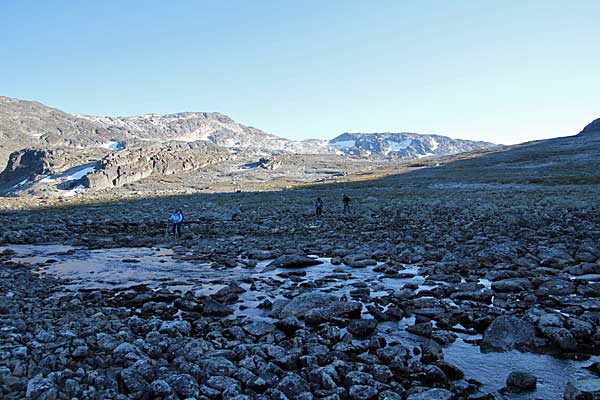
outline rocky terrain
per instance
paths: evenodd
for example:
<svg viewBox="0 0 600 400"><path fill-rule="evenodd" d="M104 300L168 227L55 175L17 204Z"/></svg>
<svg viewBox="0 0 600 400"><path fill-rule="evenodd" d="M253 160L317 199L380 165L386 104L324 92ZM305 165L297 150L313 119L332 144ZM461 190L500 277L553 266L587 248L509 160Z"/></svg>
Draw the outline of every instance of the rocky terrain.
<svg viewBox="0 0 600 400"><path fill-rule="evenodd" d="M576 136L526 144L505 151L460 156L440 165L432 162L412 169L397 163L397 174L351 172L341 181L328 180L308 186L285 189L290 181L274 180L280 187L224 193L195 192L166 197L127 197L123 187L110 189L123 197L75 198L70 202L41 204L6 198L1 213L0 389L2 398L57 399L409 399L592 399L600 397L600 221L599 194L600 135L592 125ZM249 164L236 173L276 174L290 164L307 165L299 155ZM184 235L179 241L169 238L165 219L175 207L185 214ZM323 217L315 217L311 202L319 195L325 203ZM351 214L342 214L341 195L349 194ZM315 159L309 163L324 168L332 161ZM137 180L127 191L136 191Z"/></svg>
<svg viewBox="0 0 600 400"><path fill-rule="evenodd" d="M441 156L470 152L487 149L496 146L488 142L453 139L438 135L424 135L413 133L345 133L330 141L331 144L339 148L339 152L346 154L353 154L380 155L398 158L417 158Z"/></svg>
<svg viewBox="0 0 600 400"><path fill-rule="evenodd" d="M301 176L301 183L313 183L326 179L328 174L303 175L305 170L316 168L312 161L332 160L329 170L333 170L337 164L345 163L352 172L361 167L365 173L387 161L393 163L426 157L436 157L495 148L489 143L458 140L436 135L394 134L343 135L331 141L313 139L301 141L287 140L241 124L220 113L190 112L165 115L150 114L127 117L105 117L68 114L36 102L0 97L0 180L0 195L43 198L81 196L85 191L95 194L102 190L125 186L152 178L156 181L169 180L172 174L187 180L197 180L207 167L211 168L210 180L196 183L202 187L211 186L211 179L228 180L233 170L249 170L251 165L259 165L262 158L272 163L269 171L281 165L281 158L304 157L305 164L289 163L282 168L290 175ZM252 183L259 184L270 177L266 176ZM78 179L65 179L74 175ZM219 171L229 171L220 176ZM190 188L181 186L177 190ZM367 164L361 158L372 162Z"/></svg>

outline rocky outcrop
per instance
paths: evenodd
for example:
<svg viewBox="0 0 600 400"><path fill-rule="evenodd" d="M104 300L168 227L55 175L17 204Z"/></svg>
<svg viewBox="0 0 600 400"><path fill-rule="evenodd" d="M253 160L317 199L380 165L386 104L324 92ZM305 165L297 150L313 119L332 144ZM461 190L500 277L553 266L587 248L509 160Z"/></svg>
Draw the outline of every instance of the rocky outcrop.
<svg viewBox="0 0 600 400"><path fill-rule="evenodd" d="M51 161L50 152L38 149L23 149L25 150L16 151L10 154L6 168L0 175L0 184L9 184L28 179L32 176L36 175L49 174L51 171Z"/></svg>
<svg viewBox="0 0 600 400"><path fill-rule="evenodd" d="M592 133L600 133L600 118L598 118L587 125L580 133L580 135L584 135Z"/></svg>
<svg viewBox="0 0 600 400"><path fill-rule="evenodd" d="M227 159L230 154L209 143L203 142L198 142L185 145L172 145L166 148L143 148L123 151L110 154L101 160L100 164L96 171L88 174L80 182L87 188L100 189L112 187L118 187L144 179L154 174L171 175L204 167Z"/></svg>
<svg viewBox="0 0 600 400"><path fill-rule="evenodd" d="M486 149L496 145L486 142L455 139L438 135L425 135L404 132L402 133L345 133L333 139L329 143L337 148L340 153L352 155L383 155L398 158L419 158L429 156L441 156Z"/></svg>
<svg viewBox="0 0 600 400"><path fill-rule="evenodd" d="M82 159L85 159L85 155L77 155L62 148L58 148L46 150L34 148L32 149L24 149L11 153L6 168L0 174L0 187L5 186L11 186L24 181L33 181L38 177L52 174L67 169L72 166L80 164Z"/></svg>

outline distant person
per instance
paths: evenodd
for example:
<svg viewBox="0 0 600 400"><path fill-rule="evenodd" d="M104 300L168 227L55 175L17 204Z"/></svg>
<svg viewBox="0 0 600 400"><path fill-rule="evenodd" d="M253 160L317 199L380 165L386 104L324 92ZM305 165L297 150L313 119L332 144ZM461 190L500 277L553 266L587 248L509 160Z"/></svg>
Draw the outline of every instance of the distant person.
<svg viewBox="0 0 600 400"><path fill-rule="evenodd" d="M343 205L343 213L350 212L349 203L350 205L350 198L345 194L344 194L342 199Z"/></svg>
<svg viewBox="0 0 600 400"><path fill-rule="evenodd" d="M317 197L316 201L315 202L315 211L317 216L321 216L322 214L323 203L320 197Z"/></svg>
<svg viewBox="0 0 600 400"><path fill-rule="evenodd" d="M183 215L181 209L176 209L173 213L169 218L169 221L172 225L172 232L174 237L177 238L181 238L181 226L183 222Z"/></svg>

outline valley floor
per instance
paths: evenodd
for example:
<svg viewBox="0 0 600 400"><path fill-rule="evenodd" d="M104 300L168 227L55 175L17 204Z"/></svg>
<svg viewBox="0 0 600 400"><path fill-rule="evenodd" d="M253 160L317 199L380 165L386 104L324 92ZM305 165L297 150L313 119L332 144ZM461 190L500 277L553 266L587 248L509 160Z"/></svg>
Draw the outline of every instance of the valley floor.
<svg viewBox="0 0 600 400"><path fill-rule="evenodd" d="M432 168L404 175L279 191L180 195L2 211L0 305L0 380L3 398L53 399L57 398L106 399L183 398L235 399L474 399L515 398L574 399L600 390L600 227L599 186L586 184L538 184L520 180L452 179ZM173 208L182 208L186 222L181 240L166 236L166 219ZM323 217L315 217L311 202L319 195L324 201ZM342 194L351 197L351 214L342 214ZM529 391L532 379L528 371L537 377L537 390ZM309 266L316 257L325 264ZM502 389L510 372L509 388Z"/></svg>

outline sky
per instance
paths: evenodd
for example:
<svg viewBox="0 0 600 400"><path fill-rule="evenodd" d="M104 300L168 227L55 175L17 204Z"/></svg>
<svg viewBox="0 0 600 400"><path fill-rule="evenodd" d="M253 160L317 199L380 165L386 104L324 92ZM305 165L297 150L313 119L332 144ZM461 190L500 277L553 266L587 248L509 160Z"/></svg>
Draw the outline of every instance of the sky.
<svg viewBox="0 0 600 400"><path fill-rule="evenodd" d="M574 134L600 115L600 1L510 0L336 1L288 0L158 1L0 0L0 95L38 101L70 113L117 116L188 111L219 111L240 122L289 139L332 138L344 132L410 132L443 134L451 137L507 144Z"/></svg>

